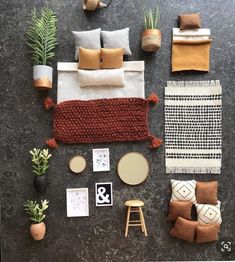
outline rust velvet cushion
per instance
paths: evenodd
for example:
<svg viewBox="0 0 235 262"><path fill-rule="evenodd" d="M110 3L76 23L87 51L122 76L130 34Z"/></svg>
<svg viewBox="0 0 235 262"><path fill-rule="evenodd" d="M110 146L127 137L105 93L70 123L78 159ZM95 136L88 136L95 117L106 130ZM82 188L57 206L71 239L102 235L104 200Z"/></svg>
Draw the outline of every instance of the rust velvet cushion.
<svg viewBox="0 0 235 262"><path fill-rule="evenodd" d="M80 46L79 51L79 62L78 67L81 69L92 69L90 70L100 69L101 53L100 49L97 50L93 49L89 49L81 48Z"/></svg>
<svg viewBox="0 0 235 262"><path fill-rule="evenodd" d="M170 235L178 238L184 240L191 242L194 242L196 230L196 226L198 225L198 221L192 221L185 219L181 217L178 217L173 228L171 229L170 234Z"/></svg>
<svg viewBox="0 0 235 262"><path fill-rule="evenodd" d="M170 201L169 206L169 213L167 219L168 220L175 220L179 217L185 218L186 219L191 220L191 210L193 203L188 201Z"/></svg>
<svg viewBox="0 0 235 262"><path fill-rule="evenodd" d="M218 200L217 197L217 193L218 183L217 181L203 182L198 182L197 180L196 187L196 202L200 204L207 204L216 205Z"/></svg>
<svg viewBox="0 0 235 262"><path fill-rule="evenodd" d="M101 68L106 69L113 69L122 68L123 66L123 61L124 49L122 48L114 48L110 49L106 48L102 48L101 50L101 54L102 64Z"/></svg>
<svg viewBox="0 0 235 262"><path fill-rule="evenodd" d="M180 27L181 30L188 29L196 29L201 28L201 26L200 15L196 13L192 13L194 14L184 14L178 15L178 16Z"/></svg>
<svg viewBox="0 0 235 262"><path fill-rule="evenodd" d="M218 234L220 229L220 225L218 224L211 224L207 225L198 225L196 228L196 238L195 242L198 243L203 243L207 242L216 241L218 238Z"/></svg>

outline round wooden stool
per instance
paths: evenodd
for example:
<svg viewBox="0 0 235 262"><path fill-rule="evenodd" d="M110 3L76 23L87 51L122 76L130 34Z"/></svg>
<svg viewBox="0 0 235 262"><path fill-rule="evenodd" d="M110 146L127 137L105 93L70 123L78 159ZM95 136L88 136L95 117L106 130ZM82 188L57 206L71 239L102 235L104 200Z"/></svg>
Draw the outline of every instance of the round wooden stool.
<svg viewBox="0 0 235 262"><path fill-rule="evenodd" d="M146 237L147 235L147 231L143 214L142 209L143 205L144 207L144 202L140 200L136 199L132 199L125 202L125 206L129 207L128 208L127 212L127 216L125 232L125 237L127 237L128 233L129 226L140 226L142 231ZM130 220L130 217L131 213L139 213L139 220Z"/></svg>

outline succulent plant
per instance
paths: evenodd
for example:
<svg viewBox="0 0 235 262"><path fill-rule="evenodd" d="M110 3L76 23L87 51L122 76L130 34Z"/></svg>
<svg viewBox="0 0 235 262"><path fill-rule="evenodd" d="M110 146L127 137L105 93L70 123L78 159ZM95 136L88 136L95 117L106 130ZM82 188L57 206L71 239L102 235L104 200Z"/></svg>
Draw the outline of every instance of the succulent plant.
<svg viewBox="0 0 235 262"><path fill-rule="evenodd" d="M29 151L29 152L31 155L32 162L33 172L34 173L38 176L45 174L49 167L49 163L48 165L49 160L52 155L50 153L49 155L48 149L38 149L34 148L34 149Z"/></svg>
<svg viewBox="0 0 235 262"><path fill-rule="evenodd" d="M44 220L45 216L44 211L49 207L48 205L49 201L45 200L41 200L41 208L40 205L36 202L38 201L26 200L23 205L23 206L26 213L27 214L30 216L29 219L36 223L40 223Z"/></svg>

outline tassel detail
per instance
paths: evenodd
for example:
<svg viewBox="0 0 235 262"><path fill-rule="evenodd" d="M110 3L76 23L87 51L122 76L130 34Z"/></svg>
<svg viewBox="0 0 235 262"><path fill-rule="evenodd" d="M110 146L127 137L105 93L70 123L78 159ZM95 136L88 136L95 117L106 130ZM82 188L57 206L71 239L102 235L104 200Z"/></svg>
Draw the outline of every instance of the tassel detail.
<svg viewBox="0 0 235 262"><path fill-rule="evenodd" d="M47 97L44 101L44 107L47 111L48 110L52 108L54 108L55 104L54 103L50 97Z"/></svg>
<svg viewBox="0 0 235 262"><path fill-rule="evenodd" d="M151 146L150 144L149 148L153 148L152 149L160 147L163 141L162 139L154 137L154 136L151 137L152 141L151 139Z"/></svg>
<svg viewBox="0 0 235 262"><path fill-rule="evenodd" d="M46 145L51 148L54 149L58 147L58 145L55 139L56 138L51 138L53 139L49 139L46 141Z"/></svg>
<svg viewBox="0 0 235 262"><path fill-rule="evenodd" d="M157 93L153 93L149 95L147 99L148 102L155 104L159 103L160 101L159 97L155 94Z"/></svg>

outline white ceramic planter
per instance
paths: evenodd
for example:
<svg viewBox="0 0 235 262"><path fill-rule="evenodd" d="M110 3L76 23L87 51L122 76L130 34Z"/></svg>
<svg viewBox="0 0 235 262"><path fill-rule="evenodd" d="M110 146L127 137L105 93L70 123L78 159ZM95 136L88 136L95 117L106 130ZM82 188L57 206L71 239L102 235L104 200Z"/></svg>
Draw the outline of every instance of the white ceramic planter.
<svg viewBox="0 0 235 262"><path fill-rule="evenodd" d="M33 68L33 73L34 87L41 89L51 89L52 87L52 86L53 68L49 66L45 65L35 65Z"/></svg>

